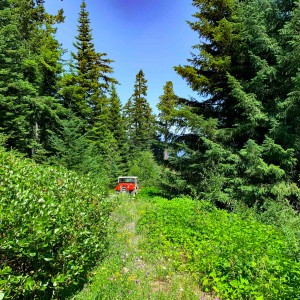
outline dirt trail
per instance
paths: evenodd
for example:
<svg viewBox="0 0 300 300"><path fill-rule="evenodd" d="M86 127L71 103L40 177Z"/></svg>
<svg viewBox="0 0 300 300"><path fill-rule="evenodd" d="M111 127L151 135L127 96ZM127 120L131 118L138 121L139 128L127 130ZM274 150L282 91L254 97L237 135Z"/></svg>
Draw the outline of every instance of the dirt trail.
<svg viewBox="0 0 300 300"><path fill-rule="evenodd" d="M170 263L162 257L159 257L155 250L151 253L144 251L143 244L147 242L147 237L140 233L136 230L138 220L150 204L142 200L138 200L125 196L121 196L120 203L112 214L109 226L110 247L108 256L99 265L93 274L93 280L72 300L86 300L90 299L97 300L111 300L120 299L143 300L147 299L172 300L209 300L215 298L201 292L198 288L195 279L188 275L177 272L172 268Z"/></svg>

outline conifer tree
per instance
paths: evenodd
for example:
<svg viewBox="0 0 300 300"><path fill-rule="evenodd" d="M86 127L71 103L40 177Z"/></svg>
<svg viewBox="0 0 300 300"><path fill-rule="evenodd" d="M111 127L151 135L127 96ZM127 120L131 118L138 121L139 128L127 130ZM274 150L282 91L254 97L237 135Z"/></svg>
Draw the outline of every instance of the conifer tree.
<svg viewBox="0 0 300 300"><path fill-rule="evenodd" d="M132 125L133 127L132 112L133 106L132 99L132 95L128 100L123 107L122 111L122 115L124 122L125 129L128 140L129 140L131 135L132 135Z"/></svg>
<svg viewBox="0 0 300 300"><path fill-rule="evenodd" d="M90 141L89 154L94 157L94 161L102 162L99 164L89 164L93 158L85 159L85 165L81 167L87 171L91 167L95 173L103 173L99 170L105 170L109 173L117 172L118 167L119 155L117 144L112 132L110 130L109 88L113 84L118 82L110 75L114 72L110 64L114 61L107 58L107 53L97 53L95 47L93 40L92 31L90 24L89 12L87 10L86 2L83 0L81 4L78 22L78 32L74 46L77 52L72 52L72 62L70 66L70 71L64 75L61 85L61 96L65 107L70 109L74 114L85 122L85 132L88 139Z"/></svg>
<svg viewBox="0 0 300 300"><path fill-rule="evenodd" d="M121 144L124 144L126 140L125 129L124 124L124 120L122 116L121 108L122 108L121 102L119 96L118 96L115 84L112 84L110 91L109 104L108 106L109 110L109 128L117 142Z"/></svg>
<svg viewBox="0 0 300 300"><path fill-rule="evenodd" d="M110 65L113 61L107 58L107 53L97 53L93 42L92 31L90 27L90 20L85 1L83 0L81 4L78 22L78 33L74 46L78 52L71 52L74 62L73 73L67 75L65 79L65 87L62 93L63 93L65 106L72 109L78 116L84 118L90 127L99 119L99 115L107 113L107 105L108 103L105 95L108 90L111 83L116 83L116 80L109 75L113 73L113 69Z"/></svg>
<svg viewBox="0 0 300 300"><path fill-rule="evenodd" d="M278 72L280 74L281 82L290 88L282 90L283 84L277 86L277 91L284 93L283 100L280 104L279 114L278 114L280 122L279 122L274 131L275 137L285 145L294 148L299 162L298 164L297 171L298 175L300 171L300 136L299 117L300 107L299 102L300 78L299 67L300 63L299 48L299 26L300 6L297 4L291 14L289 14L291 17L280 30L281 42L285 44L284 51L282 51L279 59L280 65Z"/></svg>
<svg viewBox="0 0 300 300"><path fill-rule="evenodd" d="M58 114L62 113L62 108L55 97L58 76L61 70L60 57L62 52L58 42L54 37L55 31L53 24L63 21L62 10L55 16L47 14L44 9L43 1L32 2L28 0L14 1L7 1L2 7L0 14L4 17L0 27L2 39L0 43L1 69L4 70L0 83L1 88L0 103L0 127L9 137L7 143L9 147L15 148L36 158L44 153L49 147L49 133L57 123Z"/></svg>
<svg viewBox="0 0 300 300"><path fill-rule="evenodd" d="M27 118L30 113L30 105L24 101L24 97L21 95L27 94L32 88L27 81L23 80L22 68L19 62L23 60L21 49L21 34L19 30L19 24L18 20L20 16L18 4L11 0L1 1L0 8L0 65L1 69L0 80L0 130L8 136L7 145L12 148L16 148L24 152L28 152L28 140L29 126Z"/></svg>
<svg viewBox="0 0 300 300"><path fill-rule="evenodd" d="M150 148L154 138L155 132L155 119L153 115L149 104L146 99L147 93L147 81L145 78L144 72L141 69L136 76L136 80L134 86L134 92L131 98L128 102L126 106L126 111L129 123L128 130L129 137L131 146L134 149L144 150Z"/></svg>
<svg viewBox="0 0 300 300"><path fill-rule="evenodd" d="M120 154L119 166L121 174L126 174L126 168L128 160L128 141L126 132L125 127L125 122L124 118L122 114L122 107L120 99L117 93L115 84L112 84L110 91L109 104L109 128L116 142L117 147Z"/></svg>
<svg viewBox="0 0 300 300"><path fill-rule="evenodd" d="M171 81L167 81L164 87L163 86L164 93L161 97L157 107L160 111L158 117L159 121L159 125L158 129L161 134L164 151L164 160L168 160L168 145L172 136L171 129L172 125L174 125L175 110L178 103L178 98L175 94L173 88L173 84Z"/></svg>
<svg viewBox="0 0 300 300"><path fill-rule="evenodd" d="M263 205L267 199L289 199L290 202L297 201L297 189L292 181L295 165L294 150L287 148L277 134L282 131L282 121L278 117L285 98L291 94L291 78L296 73L284 73L282 55L291 43L283 39L280 32L289 21L294 5L277 1L238 1L209 2L194 0L193 4L198 10L194 17L198 19L190 24L193 30L197 31L201 39L199 44L193 48L200 52L193 55L190 66L176 67L177 72L188 81L189 85L196 91L207 98L202 102L186 101L187 106L177 114L184 119L185 131L178 139L184 154L177 158L174 166L191 185L191 189L201 197L225 203L231 206L234 199L242 201L249 205ZM279 186L283 192L278 193Z"/></svg>
<svg viewBox="0 0 300 300"><path fill-rule="evenodd" d="M82 171L81 168L82 162L87 156L87 150L90 145L90 140L89 142L85 134L83 133L85 124L81 119L69 113L68 117L61 120L60 125L60 129L57 133L52 135L51 139L51 143L54 154L48 159L49 163L57 164L73 170Z"/></svg>
<svg viewBox="0 0 300 300"><path fill-rule="evenodd" d="M193 22L188 22L192 29L197 32L201 39L199 44L192 47L197 51L193 54L192 58L188 60L191 65L174 67L175 69L199 95L204 96L207 100L192 104L198 108L199 114L204 113L205 115L219 119L220 125L224 124L225 127L233 125L239 114L234 108L235 102L230 96L226 74L231 71L232 66L231 62L238 63L241 58L235 46L239 42L238 30L235 19L237 9L237 5L235 1L229 0L220 1L216 0L209 1L199 0L194 0L193 5L198 10L193 16L197 19Z"/></svg>
<svg viewBox="0 0 300 300"><path fill-rule="evenodd" d="M38 94L37 99L33 101L32 108L34 112L32 116L34 141L37 146L32 146L32 155L38 160L43 158L43 152L47 152L51 150L50 137L50 132L56 132L59 125L59 119L64 117L66 113L58 99L58 84L60 75L62 71L62 65L61 58L63 51L60 44L55 37L56 30L53 25L65 22L62 9L55 15L49 15L45 10L43 0L37 0L35 5L32 10L35 27L30 30L29 46L32 53L36 52L36 56L32 61L36 60L38 67L38 75L40 79L37 86Z"/></svg>

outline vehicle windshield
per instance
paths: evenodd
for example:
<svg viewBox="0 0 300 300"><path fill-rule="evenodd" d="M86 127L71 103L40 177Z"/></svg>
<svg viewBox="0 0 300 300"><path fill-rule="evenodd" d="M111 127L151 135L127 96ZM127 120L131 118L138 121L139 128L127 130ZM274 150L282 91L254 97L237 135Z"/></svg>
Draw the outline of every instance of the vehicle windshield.
<svg viewBox="0 0 300 300"><path fill-rule="evenodd" d="M119 178L119 183L135 183L135 178Z"/></svg>

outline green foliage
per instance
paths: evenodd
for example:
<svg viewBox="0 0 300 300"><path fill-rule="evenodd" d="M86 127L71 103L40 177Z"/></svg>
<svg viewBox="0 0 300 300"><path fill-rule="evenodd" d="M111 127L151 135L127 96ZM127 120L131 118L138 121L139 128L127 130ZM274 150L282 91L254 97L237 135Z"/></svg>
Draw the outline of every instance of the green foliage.
<svg viewBox="0 0 300 300"><path fill-rule="evenodd" d="M107 103L105 94L108 90L111 83L118 83L115 79L109 76L113 73L113 69L110 64L114 61L105 57L108 55L105 53L97 53L93 41L92 31L90 24L89 12L87 10L85 1L82 1L80 8L78 23L78 33L74 46L77 51L76 53L72 52L72 57L74 60L75 65L71 66L73 70L73 73L67 75L64 95L67 96L65 103L68 107L72 109L76 115L86 120L88 124L93 126L97 121L101 115L106 115ZM72 98L73 94L75 94L76 98Z"/></svg>
<svg viewBox="0 0 300 300"><path fill-rule="evenodd" d="M290 205L285 201L279 201L275 202L273 201L269 201L264 203L263 210L261 209L254 208L254 217L260 221L264 222L266 224L274 225L282 231L291 243L294 246L289 250L294 251L298 251L300 248L299 240L300 242L300 217L298 212ZM281 189L284 190L284 187Z"/></svg>
<svg viewBox="0 0 300 300"><path fill-rule="evenodd" d="M270 138L266 138L260 146L254 140L249 140L241 150L236 153L232 150L219 142L215 142L210 139L204 137L198 140L198 149L185 148L185 153L175 161L177 170L177 174L174 172L167 174L168 182L175 181L177 175L178 179L184 179L186 183L186 192L200 199L205 199L222 207L226 207L232 209L239 201L249 206L262 206L264 202L276 199L278 201L287 200L294 205L298 207L299 199L299 189L295 183L289 179L289 174L294 167L296 162L292 149L284 149ZM171 186L166 185L167 190L170 190ZM177 193L177 196L182 191L182 187ZM172 192L177 192L174 188Z"/></svg>
<svg viewBox="0 0 300 300"><path fill-rule="evenodd" d="M158 187L152 186L148 186L150 187L145 187L140 190L138 194L138 198L142 199L147 200L147 201L152 199L153 197L157 196L161 196L162 194L162 190Z"/></svg>
<svg viewBox="0 0 300 300"><path fill-rule="evenodd" d="M194 191L194 187L189 181L189 184L187 178L180 173L166 167L167 168L163 168L159 184L160 189L161 188L162 192L161 194L165 197L169 199L173 198L179 195L188 195L195 194Z"/></svg>
<svg viewBox="0 0 300 300"><path fill-rule="evenodd" d="M93 143L87 148L78 169L81 173L88 174L94 178L101 186L105 187L110 188L114 187L116 180L117 176L122 175L122 169L121 158L115 146L109 148L108 142L105 146L105 143L101 144Z"/></svg>
<svg viewBox="0 0 300 300"><path fill-rule="evenodd" d="M169 157L168 148L174 134L173 134L171 128L175 125L174 118L176 109L178 105L178 98L175 94L173 90L173 84L171 81L167 81L163 89L164 93L161 97L160 95L160 100L156 107L159 109L158 122L158 126L157 128L160 135L160 139L163 146L163 158L160 154L159 159L161 162L162 160L167 161Z"/></svg>
<svg viewBox="0 0 300 300"><path fill-rule="evenodd" d="M280 30L280 35L285 46L285 51L280 55L281 71L285 70L285 76L289 78L284 78L288 84L290 88L287 92L287 97L281 102L280 109L280 122L275 131L278 138L284 141L284 143L291 147L292 146L296 151L298 161L300 156L299 147L300 145L299 140L299 89L300 85L299 68L300 61L299 52L299 20L300 8L299 3L295 2L295 8L291 11L289 23L287 21Z"/></svg>
<svg viewBox="0 0 300 300"><path fill-rule="evenodd" d="M298 77L299 55L295 49L299 49L298 27L299 6L291 2L250 0L246 1L212 1L194 0L193 4L197 10L193 17L197 19L189 23L192 29L199 34L200 42L194 48L194 52L189 66L177 66L176 70L198 94L206 97L200 101L195 99L182 101L185 105L181 107L174 117L174 121L178 121L176 143L173 147L174 156L170 161L170 166L190 187L190 193L201 199L206 199L231 209L238 202L260 207L271 200L288 200L294 207L298 207L300 191L297 186L299 175L299 141L297 115L299 104L298 98L299 82Z"/></svg>
<svg viewBox="0 0 300 300"><path fill-rule="evenodd" d="M134 154L133 157L132 161L130 161L131 165L129 167L129 173L133 176L138 176L140 184L144 187L152 187L150 186L158 187L160 183L161 172L161 168L159 167L155 161L152 153L148 151L142 151Z"/></svg>
<svg viewBox="0 0 300 300"><path fill-rule="evenodd" d="M127 129L127 134L129 141L129 145L131 149L136 150L149 150L153 143L155 135L155 119L152 113L152 110L146 98L147 94L147 81L144 73L141 69L136 76L136 80L134 86L134 92L133 94L126 104L124 108L124 116L126 120L125 124Z"/></svg>
<svg viewBox="0 0 300 300"><path fill-rule="evenodd" d="M147 235L136 233L136 224L139 219L152 204L144 198L146 189L152 195L157 192L152 188L145 188L138 194L137 198L132 199L130 196L123 194L118 195L119 200L118 205L113 212L108 225L110 229L109 240L109 254L97 267L92 273L93 277L83 290L74 296L71 300L110 300L114 299L123 300L142 300L146 299L157 300L168 300L172 299L189 300L200 300L204 294L199 289L197 285L197 279L190 274L183 274L180 272L175 272L170 263L161 256L157 255L154 251L148 251L143 246L143 241L147 241ZM215 297L207 297L207 299L215 299Z"/></svg>
<svg viewBox="0 0 300 300"><path fill-rule="evenodd" d="M85 155L86 151L90 144L86 137L85 130L85 123L80 119L76 117L72 114L69 114L67 119L62 120L60 123L61 127L60 131L55 134L51 135L51 146L53 150L53 154L48 161L58 164L69 169L78 170L79 166L83 159Z"/></svg>
<svg viewBox="0 0 300 300"><path fill-rule="evenodd" d="M5 134L0 133L0 147L6 146L5 145L5 144L7 140L7 136L3 135Z"/></svg>
<svg viewBox="0 0 300 300"><path fill-rule="evenodd" d="M300 267L298 246L295 249L295 239L291 240L279 229L274 226L262 224L249 215L242 216L217 209L206 201L193 201L187 198L180 198L169 201L165 199L156 197L153 201L153 207L149 208L139 223L139 230L147 232L151 242L144 246L153 251L157 251L173 262L177 270L191 272L198 278L200 286L207 291L215 291L221 299L296 299L300 297L299 285L300 281L299 271Z"/></svg>
<svg viewBox="0 0 300 300"><path fill-rule="evenodd" d="M0 235L1 239L0 252L0 290L4 292L6 299L61 299L84 283L88 269L96 264L104 255L106 247L106 226L111 207L111 203L104 198L103 190L89 176L81 177L72 172L52 167L39 166L27 160L19 158L13 153L0 150L0 173L1 177L0 190L1 199L0 208Z"/></svg>
<svg viewBox="0 0 300 300"><path fill-rule="evenodd" d="M222 122L233 124L238 115L233 113L234 102L230 95L226 75L232 67L231 62L237 63L241 60L239 51L239 32L237 24L236 15L238 11L237 2L233 0L218 1L216 0L209 1L199 0L193 0L192 5L196 8L196 12L193 16L197 19L189 23L190 27L201 37L199 44L193 46L195 52L189 61L192 65L174 67L177 73L183 77L195 92L196 91L208 99L196 105L204 112L211 117L218 117L222 118ZM226 113L230 114L230 120Z"/></svg>
<svg viewBox="0 0 300 300"><path fill-rule="evenodd" d="M60 61L62 50L60 45L54 36L56 29L52 26L63 21L62 10L55 16L45 13L42 0L36 2L27 0L17 1L5 1L5 5L1 6L0 13L2 21L0 25L1 38L0 43L0 65L2 71L0 77L0 130L8 136L7 145L8 147L17 149L37 159L41 160L49 149L49 132L55 130L58 118L62 113L62 107L56 99L58 75L63 70Z"/></svg>
<svg viewBox="0 0 300 300"><path fill-rule="evenodd" d="M118 82L111 76L113 69L111 66L112 60L106 58L107 53L97 53L95 49L90 22L89 13L86 7L86 2L82 0L78 21L78 33L74 45L76 53L71 52L73 60L69 72L66 72L62 78L60 85L60 94L64 107L71 111L71 115L66 116L60 123L60 131L52 135L52 140L53 152L56 156L49 159L52 162L60 164L84 174L89 173L93 178L97 178L102 185L109 186L114 179L119 175L124 167L124 160L121 155L126 137L122 123L120 108L120 101L117 95L115 85Z"/></svg>
<svg viewBox="0 0 300 300"><path fill-rule="evenodd" d="M127 154L129 148L128 143L128 139L126 134L125 125L125 121L122 115L122 107L120 99L117 93L115 84L112 84L110 91L110 94L108 108L108 116L109 118L108 123L108 127L112 135L115 142L116 148L118 149L120 157L118 162L119 168L119 175L125 174L127 170L126 165L127 167L127 162L129 158Z"/></svg>
<svg viewBox="0 0 300 300"><path fill-rule="evenodd" d="M110 90L110 94L108 107L109 113L108 111L109 119L109 128L117 142L119 143L119 148L123 147L122 146L126 141L126 136L125 131L124 120L121 113L121 107L122 107L120 99L117 93L116 87L113 83Z"/></svg>

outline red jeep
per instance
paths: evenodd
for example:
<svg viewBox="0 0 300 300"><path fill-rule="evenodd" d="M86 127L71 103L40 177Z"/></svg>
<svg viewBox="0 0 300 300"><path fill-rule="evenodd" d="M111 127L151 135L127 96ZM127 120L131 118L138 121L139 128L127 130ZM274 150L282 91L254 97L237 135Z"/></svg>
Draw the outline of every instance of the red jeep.
<svg viewBox="0 0 300 300"><path fill-rule="evenodd" d="M137 178L139 177L129 176L122 176L118 177L118 183L114 190L117 192L127 192L129 193L136 194L138 189Z"/></svg>

